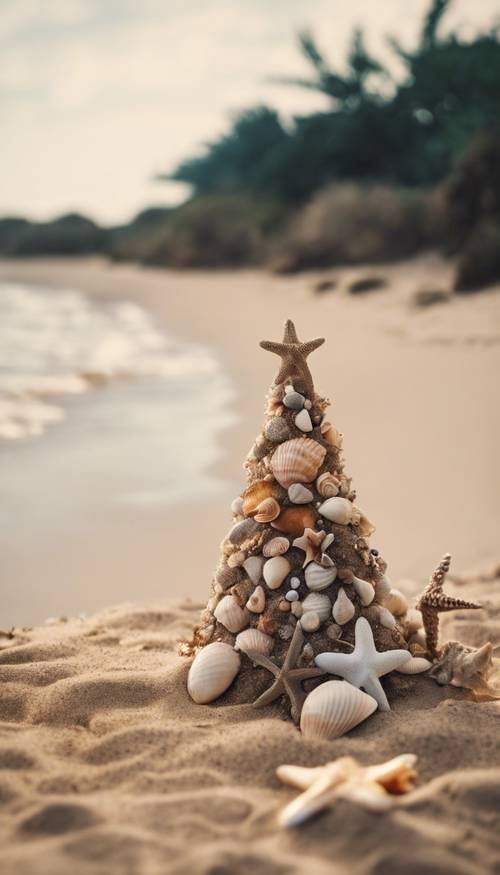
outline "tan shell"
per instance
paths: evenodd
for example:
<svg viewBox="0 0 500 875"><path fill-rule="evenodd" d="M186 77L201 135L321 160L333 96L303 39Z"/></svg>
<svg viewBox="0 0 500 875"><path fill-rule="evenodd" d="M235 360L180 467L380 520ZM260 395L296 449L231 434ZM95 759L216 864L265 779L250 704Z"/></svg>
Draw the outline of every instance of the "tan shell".
<svg viewBox="0 0 500 875"><path fill-rule="evenodd" d="M305 632L314 632L319 628L320 624L320 618L317 612L311 610L307 610L301 614L300 624L302 628Z"/></svg>
<svg viewBox="0 0 500 875"><path fill-rule="evenodd" d="M249 616L248 611L240 606L236 598L232 595L228 595L223 597L214 610L214 617L230 632L235 634L249 624Z"/></svg>
<svg viewBox="0 0 500 875"><path fill-rule="evenodd" d="M301 431L305 433L312 431L313 427L310 415L307 409L303 408L295 417L294 421L297 428Z"/></svg>
<svg viewBox="0 0 500 875"><path fill-rule="evenodd" d="M187 682L188 693L196 704L206 704L214 700L224 693L229 687L238 673L241 662L241 658L230 645L220 642L213 642L198 652L189 670Z"/></svg>
<svg viewBox="0 0 500 875"><path fill-rule="evenodd" d="M356 526L363 537L368 537L375 532L375 527L365 515L357 507L353 507L352 514L352 524Z"/></svg>
<svg viewBox="0 0 500 875"><path fill-rule="evenodd" d="M271 523L272 527L295 537L301 536L306 528L314 528L317 520L317 515L313 508L309 505L303 505L299 506L284 508L279 517Z"/></svg>
<svg viewBox="0 0 500 875"><path fill-rule="evenodd" d="M341 736L348 732L371 715L377 708L377 703L374 698L345 681L328 681L321 684L308 694L305 700L301 715L300 727L304 737L325 740L332 740Z"/></svg>
<svg viewBox="0 0 500 875"><path fill-rule="evenodd" d="M326 519L337 524L346 525L351 522L353 511L353 505L348 499L340 497L333 497L328 499L319 506L319 513Z"/></svg>
<svg viewBox="0 0 500 875"><path fill-rule="evenodd" d="M310 503L314 498L313 493L301 483L293 483L288 489L288 496L291 502L300 505Z"/></svg>
<svg viewBox="0 0 500 875"><path fill-rule="evenodd" d="M266 561L263 568L263 576L266 583L270 589L274 590L279 588L290 571L292 567L289 561L283 556L275 556Z"/></svg>
<svg viewBox="0 0 500 875"><path fill-rule="evenodd" d="M425 672L433 665L428 659L421 657L410 657L408 661L399 666L396 670L400 673L411 675Z"/></svg>
<svg viewBox="0 0 500 875"><path fill-rule="evenodd" d="M304 611L315 611L322 622L326 621L330 616L332 608L332 604L328 595L320 592L311 592L303 599L302 606Z"/></svg>
<svg viewBox="0 0 500 875"><path fill-rule="evenodd" d="M266 498L273 497L274 491L274 484L270 481L263 479L257 481L247 488L243 496L243 502L242 511L245 516L251 516L256 512L258 507Z"/></svg>
<svg viewBox="0 0 500 875"><path fill-rule="evenodd" d="M270 496L262 501L258 506L254 515L255 522L264 523L270 522L278 517L281 511L280 506L276 499Z"/></svg>
<svg viewBox="0 0 500 875"><path fill-rule="evenodd" d="M403 616L407 613L409 606L408 600L406 598L403 593L396 589L391 589L387 596L384 599L383 604L395 617Z"/></svg>
<svg viewBox="0 0 500 875"><path fill-rule="evenodd" d="M394 629L396 625L396 621L393 615L387 608L383 606L378 606L378 615L380 624L386 628L390 629Z"/></svg>
<svg viewBox="0 0 500 875"><path fill-rule="evenodd" d="M262 586L258 585L248 599L246 604L246 608L253 613L262 613L265 607L266 602L266 598L264 590Z"/></svg>
<svg viewBox="0 0 500 875"><path fill-rule="evenodd" d="M321 431L323 439L336 448L341 450L342 444L342 435L333 424L327 421L323 421L321 425Z"/></svg>
<svg viewBox="0 0 500 875"><path fill-rule="evenodd" d="M392 588L391 582L387 576L384 575L376 581L375 586L375 591L376 599L379 604L382 604Z"/></svg>
<svg viewBox="0 0 500 875"><path fill-rule="evenodd" d="M334 497L339 493L340 482L334 475L329 472L325 472L319 476L316 482L316 487L320 495L324 498Z"/></svg>
<svg viewBox="0 0 500 875"><path fill-rule="evenodd" d="M309 483L313 481L326 455L326 450L317 442L309 438L302 437L284 442L277 447L271 459L270 466L278 482L286 489L294 483Z"/></svg>
<svg viewBox="0 0 500 875"><path fill-rule="evenodd" d="M272 539L265 544L262 551L264 557L268 558L286 553L288 550L290 545L287 538L278 536Z"/></svg>
<svg viewBox="0 0 500 875"><path fill-rule="evenodd" d="M343 587L340 587L335 603L332 610L332 615L336 623L340 625L343 625L351 620L355 613L355 609L353 604L348 597Z"/></svg>
<svg viewBox="0 0 500 875"><path fill-rule="evenodd" d="M324 567L315 562L310 562L305 569L305 581L308 588L314 592L319 592L328 587L335 579L337 574L337 570L335 566L328 567Z"/></svg>
<svg viewBox="0 0 500 875"><path fill-rule="evenodd" d="M260 556L249 556L243 563L243 567L253 584L257 584L260 582L262 575L262 570L264 562L263 558Z"/></svg>
<svg viewBox="0 0 500 875"><path fill-rule="evenodd" d="M353 576L352 583L355 590L360 599L362 605L366 607L371 604L375 597L375 590L372 584L364 580Z"/></svg>
<svg viewBox="0 0 500 875"><path fill-rule="evenodd" d="M268 656L272 652L274 645L274 639L270 636L255 628L248 628L239 633L236 637L235 644L235 648L240 650L246 654L251 651Z"/></svg>

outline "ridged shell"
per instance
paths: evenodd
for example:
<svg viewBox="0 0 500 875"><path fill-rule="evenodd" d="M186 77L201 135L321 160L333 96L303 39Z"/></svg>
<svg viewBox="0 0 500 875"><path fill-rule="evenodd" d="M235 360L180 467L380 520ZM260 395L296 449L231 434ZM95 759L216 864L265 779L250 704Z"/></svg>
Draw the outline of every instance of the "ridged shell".
<svg viewBox="0 0 500 875"><path fill-rule="evenodd" d="M352 522L357 528L362 537L368 538L375 532L376 528L366 516L358 508L354 507L353 509Z"/></svg>
<svg viewBox="0 0 500 875"><path fill-rule="evenodd" d="M273 590L279 588L290 571L292 567L289 561L283 556L275 556L266 561L263 568L263 577L268 587Z"/></svg>
<svg viewBox="0 0 500 875"><path fill-rule="evenodd" d="M340 497L333 497L328 499L319 506L319 513L326 519L337 524L346 525L352 520L353 506L348 499Z"/></svg>
<svg viewBox="0 0 500 875"><path fill-rule="evenodd" d="M258 524L252 519L246 519L236 523L230 531L227 537L230 542L235 545L239 545L247 539L252 537L258 530Z"/></svg>
<svg viewBox="0 0 500 875"><path fill-rule="evenodd" d="M319 592L322 590L327 588L336 578L337 570L335 566L325 568L315 562L310 562L305 569L305 581L308 588L314 592Z"/></svg>
<svg viewBox="0 0 500 875"><path fill-rule="evenodd" d="M315 611L322 622L326 621L330 616L332 608L332 604L328 595L317 592L310 592L304 599L302 603L303 609L305 611Z"/></svg>
<svg viewBox="0 0 500 875"><path fill-rule="evenodd" d="M247 488L243 496L243 512L245 516L250 516L254 514L262 501L269 497L273 497L274 487L273 482L263 479L258 481L257 481Z"/></svg>
<svg viewBox="0 0 500 875"><path fill-rule="evenodd" d="M304 408L296 415L294 421L297 428L301 431L305 433L312 431L313 427L310 415L308 410Z"/></svg>
<svg viewBox="0 0 500 875"><path fill-rule="evenodd" d="M287 440L290 436L290 429L285 419L276 415L266 423L265 430L265 435L268 440L274 443L280 443Z"/></svg>
<svg viewBox="0 0 500 875"><path fill-rule="evenodd" d="M281 513L279 517L271 523L272 527L278 530L286 533L294 537L302 536L305 528L314 528L317 520L317 515L311 505L300 505L298 506L285 508Z"/></svg>
<svg viewBox="0 0 500 875"><path fill-rule="evenodd" d="M236 497L231 504L231 510L234 515L237 516L241 515L243 512L243 498L240 496Z"/></svg>
<svg viewBox="0 0 500 875"><path fill-rule="evenodd" d="M268 558L286 553L288 550L290 545L288 539L279 536L272 539L265 544L262 551L264 557Z"/></svg>
<svg viewBox="0 0 500 875"><path fill-rule="evenodd" d="M397 672L410 675L422 673L431 668L432 664L429 660L422 657L410 657L407 662L404 663L397 668Z"/></svg>
<svg viewBox="0 0 500 875"><path fill-rule="evenodd" d="M334 475L328 472L325 472L319 476L316 482L316 487L320 495L324 498L329 498L337 496L338 492L339 492L340 482Z"/></svg>
<svg viewBox="0 0 500 875"><path fill-rule="evenodd" d="M254 520L259 523L265 523L270 522L278 517L281 511L279 503L272 497L268 497L259 504L254 515Z"/></svg>
<svg viewBox="0 0 500 875"><path fill-rule="evenodd" d="M312 439L303 437L287 441L278 446L273 455L270 464L275 477L282 486L287 488L294 483L309 483L313 481L326 455L326 449Z"/></svg>
<svg viewBox="0 0 500 875"><path fill-rule="evenodd" d="M253 613L262 613L265 607L266 602L266 598L264 590L262 586L258 585L248 599L246 604L246 608Z"/></svg>
<svg viewBox="0 0 500 875"><path fill-rule="evenodd" d="M214 610L214 617L230 632L235 634L243 629L249 622L249 615L247 610L241 607L235 597L231 595L228 595L223 597Z"/></svg>
<svg viewBox="0 0 500 875"><path fill-rule="evenodd" d="M391 589L387 596L384 599L383 604L393 615L397 617L405 615L408 611L409 605L408 601L402 592L396 589Z"/></svg>
<svg viewBox="0 0 500 875"><path fill-rule="evenodd" d="M262 575L262 570L264 562L263 558L260 556L249 556L243 563L243 567L253 584L257 584L260 582Z"/></svg>
<svg viewBox="0 0 500 875"><path fill-rule="evenodd" d="M303 612L301 617L300 622L302 629L306 632L312 632L316 631L319 627L321 622L319 616L316 611L310 610Z"/></svg>
<svg viewBox="0 0 500 875"><path fill-rule="evenodd" d="M370 716L377 708L377 703L374 698L345 681L328 681L319 685L306 697L301 714L300 727L304 737L325 740L332 740L345 734Z"/></svg>
<svg viewBox="0 0 500 875"><path fill-rule="evenodd" d="M235 648L240 650L246 654L250 651L253 651L267 656L272 652L274 645L274 639L268 635L255 628L248 628L238 634L235 641Z"/></svg>
<svg viewBox="0 0 500 875"><path fill-rule="evenodd" d="M367 581L356 577L353 577L352 583L355 590L358 595L363 606L367 606L371 604L375 596L375 591L373 585Z"/></svg>
<svg viewBox="0 0 500 875"><path fill-rule="evenodd" d="M335 603L332 610L332 615L336 623L340 625L343 625L351 620L355 613L355 609L353 604L348 597L342 586L339 590Z"/></svg>
<svg viewBox="0 0 500 875"><path fill-rule="evenodd" d="M301 483L293 483L288 489L288 496L291 502L298 505L310 503L314 497L313 493Z"/></svg>
<svg viewBox="0 0 500 875"><path fill-rule="evenodd" d="M190 668L187 683L188 693L196 704L206 704L214 700L224 693L229 687L238 673L241 662L241 658L230 645L220 642L213 642L198 652Z"/></svg>

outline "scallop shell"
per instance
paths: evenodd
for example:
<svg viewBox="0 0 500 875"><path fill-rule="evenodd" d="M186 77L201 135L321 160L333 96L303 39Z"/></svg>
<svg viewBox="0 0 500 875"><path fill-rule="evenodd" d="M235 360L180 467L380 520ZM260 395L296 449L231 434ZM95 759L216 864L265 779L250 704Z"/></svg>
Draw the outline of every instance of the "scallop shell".
<svg viewBox="0 0 500 875"><path fill-rule="evenodd" d="M309 438L302 437L284 442L277 447L271 459L270 466L277 480L283 487L287 488L294 483L309 483L313 481L326 455L326 449L315 441Z"/></svg>
<svg viewBox="0 0 500 875"><path fill-rule="evenodd" d="M409 604L403 593L396 589L391 589L387 596L384 599L383 604L395 617L403 616L408 612Z"/></svg>
<svg viewBox="0 0 500 875"><path fill-rule="evenodd" d="M348 597L342 586L338 593L337 598L333 606L332 613L334 619L337 624L343 625L351 620L355 613L355 609L353 604Z"/></svg>
<svg viewBox="0 0 500 875"><path fill-rule="evenodd" d="M274 485L272 481L263 479L257 481L247 488L243 496L243 512L245 516L251 516L256 512L258 507L266 498L273 497L274 491Z"/></svg>
<svg viewBox="0 0 500 875"><path fill-rule="evenodd" d="M240 606L236 598L232 595L228 595L223 597L214 610L214 616L228 631L234 634L238 632L248 625L249 621L249 615L248 611Z"/></svg>
<svg viewBox="0 0 500 875"><path fill-rule="evenodd" d="M287 538L278 536L272 539L265 544L262 551L264 557L268 558L286 553L288 550L290 545Z"/></svg>
<svg viewBox="0 0 500 875"><path fill-rule="evenodd" d="M400 673L411 675L425 672L433 665L429 660L422 657L411 657L410 655L408 661L399 666L396 670Z"/></svg>
<svg viewBox="0 0 500 875"><path fill-rule="evenodd" d="M260 556L249 556L243 563L243 567L253 584L258 584L262 576L262 570L264 562L263 558Z"/></svg>
<svg viewBox="0 0 500 875"><path fill-rule="evenodd" d="M313 493L301 483L294 483L288 489L288 496L291 502L295 504L306 504L312 501L314 497Z"/></svg>
<svg viewBox="0 0 500 875"><path fill-rule="evenodd" d="M230 645L220 642L213 642L198 652L190 668L187 681L188 693L196 704L206 704L216 699L228 689L240 669L241 658Z"/></svg>
<svg viewBox="0 0 500 875"><path fill-rule="evenodd" d="M266 561L263 568L263 577L268 587L273 590L279 588L289 573L292 567L289 561L283 556L275 556Z"/></svg>
<svg viewBox="0 0 500 875"><path fill-rule="evenodd" d="M353 505L348 499L340 497L333 497L328 499L320 505L319 512L322 516L332 522L342 525L346 525L351 522L353 510Z"/></svg>
<svg viewBox="0 0 500 875"><path fill-rule="evenodd" d="M262 586L258 585L248 599L246 604L246 608L253 613L262 613L265 607L266 599L264 590Z"/></svg>
<svg viewBox="0 0 500 875"><path fill-rule="evenodd" d="M322 622L326 621L330 615L332 606L329 596L320 592L310 592L304 599L302 603L303 609L305 611L315 611Z"/></svg>
<svg viewBox="0 0 500 875"><path fill-rule="evenodd" d="M344 681L328 681L321 684L307 695L302 710L300 724L301 731L305 737L324 740L332 740L345 734L370 716L378 708L375 698Z"/></svg>
<svg viewBox="0 0 500 875"><path fill-rule="evenodd" d="M353 586L361 601L361 604L366 607L371 604L375 596L375 591L373 585L367 581L354 576L352 580Z"/></svg>
<svg viewBox="0 0 500 875"><path fill-rule="evenodd" d="M329 586L336 579L337 570L335 566L327 567L326 568L315 562L310 562L305 569L305 581L308 588L314 592L319 592Z"/></svg>
<svg viewBox="0 0 500 875"><path fill-rule="evenodd" d="M303 505L299 506L284 508L279 517L271 523L272 527L295 537L301 536L306 528L314 528L317 520L317 515L313 508L309 505Z"/></svg>
<svg viewBox="0 0 500 875"><path fill-rule="evenodd" d="M290 429L285 419L276 415L266 423L265 430L265 435L268 440L274 443L280 443L290 438Z"/></svg>
<svg viewBox="0 0 500 875"><path fill-rule="evenodd" d="M255 628L248 628L239 633L236 637L235 644L235 648L240 650L247 655L251 651L268 656L272 652L274 645L274 639L268 635Z"/></svg>
<svg viewBox="0 0 500 875"><path fill-rule="evenodd" d="M270 522L278 517L281 511L280 506L276 499L270 496L262 501L257 508L254 516L254 520L259 523L265 523Z"/></svg>
<svg viewBox="0 0 500 875"><path fill-rule="evenodd" d="M307 409L303 408L295 417L294 421L297 428L301 431L305 433L312 431L313 427L310 415Z"/></svg>
<svg viewBox="0 0 500 875"><path fill-rule="evenodd" d="M319 616L316 611L309 610L304 612L303 611L300 621L301 628L306 632L312 632L316 631L319 627L321 622Z"/></svg>
<svg viewBox="0 0 500 875"><path fill-rule="evenodd" d="M324 498L328 498L335 497L339 491L340 482L333 474L326 472L319 476L316 482L316 487L320 495Z"/></svg>

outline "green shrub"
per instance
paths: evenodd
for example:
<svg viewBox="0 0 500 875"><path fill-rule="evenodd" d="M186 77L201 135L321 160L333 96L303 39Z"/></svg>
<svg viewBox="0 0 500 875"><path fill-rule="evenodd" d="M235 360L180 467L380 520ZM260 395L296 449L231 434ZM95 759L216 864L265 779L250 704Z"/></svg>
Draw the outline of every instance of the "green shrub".
<svg viewBox="0 0 500 875"><path fill-rule="evenodd" d="M479 223L468 237L462 249L458 259L454 287L456 292L469 292L481 289L491 284L500 282L500 224L490 220Z"/></svg>
<svg viewBox="0 0 500 875"><path fill-rule="evenodd" d="M68 214L50 222L18 222L17 227L11 226L8 246L3 253L13 256L53 255L72 255L102 252L105 248L107 240L107 232L89 219L78 214Z"/></svg>

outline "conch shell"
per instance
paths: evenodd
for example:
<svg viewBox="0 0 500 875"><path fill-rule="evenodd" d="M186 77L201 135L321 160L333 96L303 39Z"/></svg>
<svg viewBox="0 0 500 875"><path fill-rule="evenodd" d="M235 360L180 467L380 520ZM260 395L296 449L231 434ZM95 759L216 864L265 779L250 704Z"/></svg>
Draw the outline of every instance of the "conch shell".
<svg viewBox="0 0 500 875"><path fill-rule="evenodd" d="M196 704L206 704L216 699L228 689L240 669L240 657L229 644L219 642L213 642L198 652L190 668L187 683L188 693Z"/></svg>
<svg viewBox="0 0 500 875"><path fill-rule="evenodd" d="M343 587L340 587L334 606L333 604L332 614L335 621L338 625L343 625L348 622L353 618L355 611L354 605L353 604L348 597Z"/></svg>
<svg viewBox="0 0 500 875"><path fill-rule="evenodd" d="M378 706L376 700L344 680L342 681L328 681L321 684L308 694L305 700L301 714L300 727L304 737L327 740L332 740L345 734L375 712Z"/></svg>
<svg viewBox="0 0 500 875"><path fill-rule="evenodd" d="M316 487L320 495L324 498L329 498L337 496L338 492L339 492L340 482L332 473L326 472L318 477L316 481Z"/></svg>
<svg viewBox="0 0 500 875"><path fill-rule="evenodd" d="M471 690L479 698L500 699L500 689L496 689L490 685L489 678L494 669L493 658L493 645L489 642L477 649L466 646L459 642L451 641L445 645L438 660L434 662L429 674L441 685L449 684Z"/></svg>
<svg viewBox="0 0 500 875"><path fill-rule="evenodd" d="M288 440L279 445L274 452L270 462L271 469L277 481L286 489L294 483L309 483L313 481L326 455L326 449L316 441L305 437Z"/></svg>

